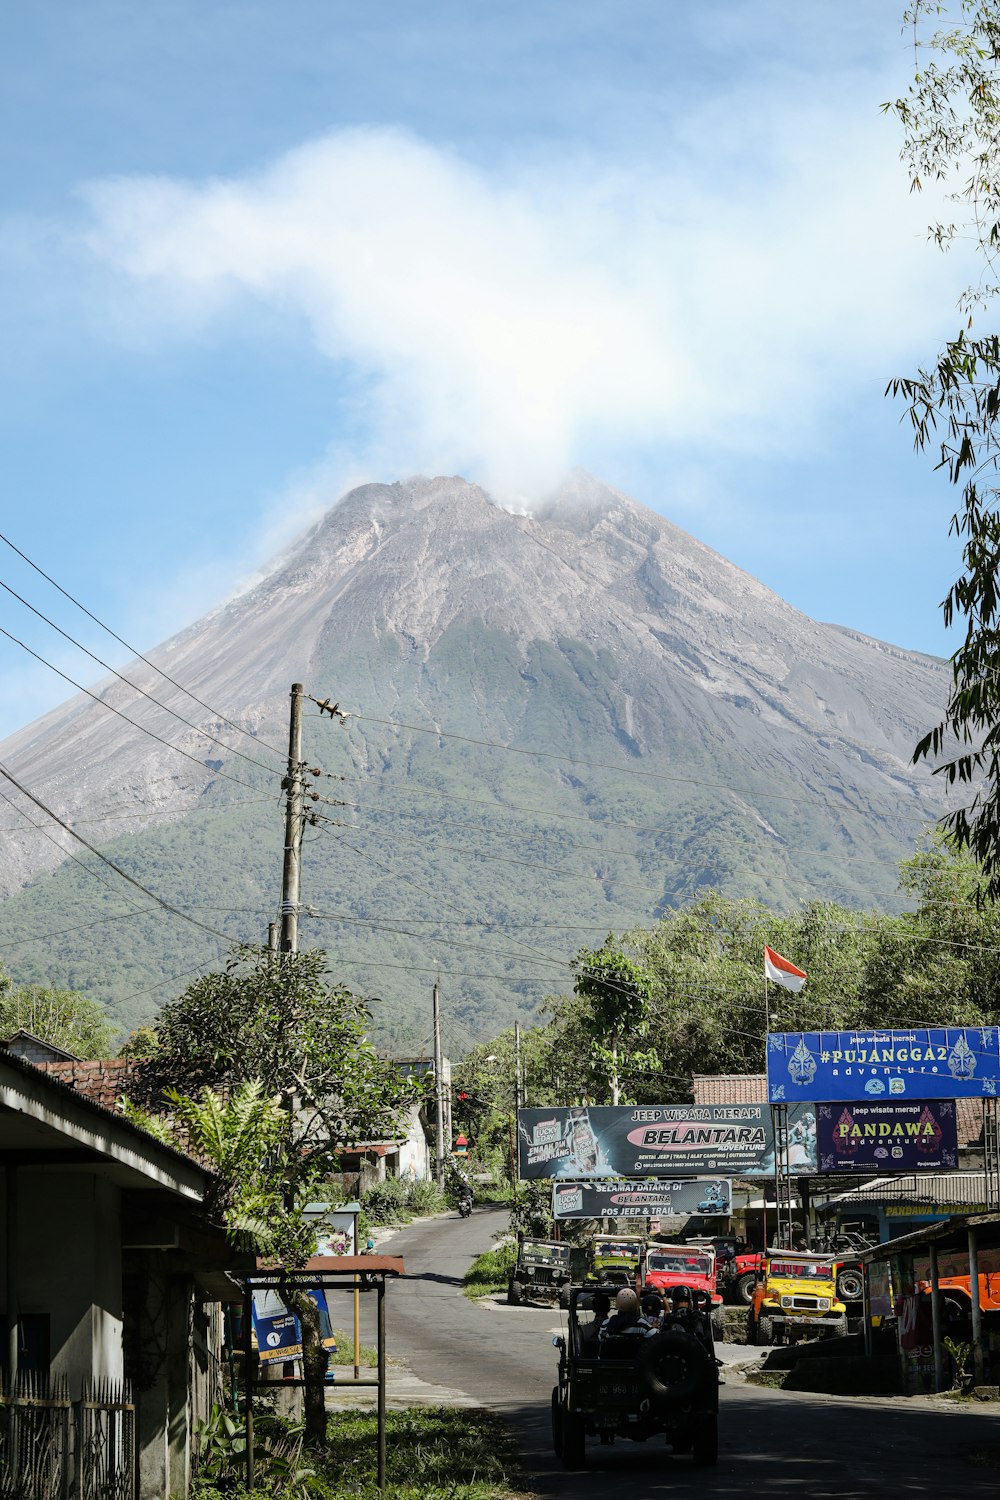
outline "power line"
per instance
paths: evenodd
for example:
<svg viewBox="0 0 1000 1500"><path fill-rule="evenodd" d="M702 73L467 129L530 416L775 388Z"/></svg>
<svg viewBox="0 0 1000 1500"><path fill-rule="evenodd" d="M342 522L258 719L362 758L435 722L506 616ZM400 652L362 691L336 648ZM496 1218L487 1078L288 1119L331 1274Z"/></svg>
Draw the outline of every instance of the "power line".
<svg viewBox="0 0 1000 1500"><path fill-rule="evenodd" d="M7 536L0 532L0 539L37 573L77 608L134 656L200 706L234 729L275 754L284 762L285 752L261 739L243 726L229 719L197 696L122 638L58 583L10 540Z"/></svg>
<svg viewBox="0 0 1000 1500"><path fill-rule="evenodd" d="M98 880L110 889L115 890L112 882L95 870L88 866L77 856L68 851L41 825L33 821L25 810L20 808L6 793L0 792L0 796L15 812L48 841L56 847L64 859L68 858L76 864L89 876Z"/></svg>
<svg viewBox="0 0 1000 1500"><path fill-rule="evenodd" d="M25 787L6 767L0 764L0 773L42 811L112 870L167 912L184 920L226 943L233 942L229 936L199 921L154 893L94 846L62 819L39 798Z"/></svg>
<svg viewBox="0 0 1000 1500"><path fill-rule="evenodd" d="M433 796L485 807L500 813L519 813L546 818L577 821L629 828L641 833L665 834L676 840L681 835L679 830L655 825L646 825L618 819L605 814L594 816L531 807L521 804L499 802L493 799L471 797L448 790L417 786L407 781L403 786L389 786L382 790L416 796ZM794 846L783 836L761 828L758 817L752 809L733 807L726 809L727 815L735 814L751 821L755 832L767 835L772 841L770 847L789 858L810 855L834 859L840 862L845 855L864 863L885 864L885 856L856 853L850 849L842 851ZM657 850L642 851L614 846L584 844L574 840L574 847L605 853L618 853L637 858L649 858L659 854ZM388 816L415 815L401 813L395 808L376 808L373 804L342 803L338 805L362 808ZM549 834L527 832L516 834L520 838L533 840L551 838ZM336 799L321 799L337 806Z"/></svg>
<svg viewBox="0 0 1000 1500"><path fill-rule="evenodd" d="M74 827L91 826L101 823L124 821L130 819L148 823L158 818L221 810L236 806L272 804L275 799L273 794L268 796L206 803L202 800L194 804L175 808L167 805L151 810L132 809L117 813L112 813L90 818L81 818L68 811L62 815L71 820ZM0 832L18 832L17 825L0 825Z"/></svg>
<svg viewBox="0 0 1000 1500"><path fill-rule="evenodd" d="M449 739L523 756L555 760L592 769L603 769L640 778L692 785L714 790L722 790L741 797L760 797L803 805L812 805L821 799L777 792L743 791L723 783L595 761L551 751L513 746L428 726L421 726L402 721L381 718L371 715L342 711L341 717L434 736L440 739ZM320 702L311 695L307 695L315 703ZM863 809L855 808L856 812L863 813Z"/></svg>
<svg viewBox="0 0 1000 1500"><path fill-rule="evenodd" d="M115 714L134 728L147 735L166 747L192 761L201 768L203 772L229 780L250 790L257 790L252 785L222 770L212 771L205 765L204 761L140 724L93 692L70 677L1 626L0 633L85 695L104 709Z"/></svg>
<svg viewBox="0 0 1000 1500"><path fill-rule="evenodd" d="M7 584L0 580L0 586L51 628L103 668L156 706L228 753L262 769L269 775L277 774L274 768L232 747L211 734L205 729L172 709L92 652L54 622L38 610Z"/></svg>

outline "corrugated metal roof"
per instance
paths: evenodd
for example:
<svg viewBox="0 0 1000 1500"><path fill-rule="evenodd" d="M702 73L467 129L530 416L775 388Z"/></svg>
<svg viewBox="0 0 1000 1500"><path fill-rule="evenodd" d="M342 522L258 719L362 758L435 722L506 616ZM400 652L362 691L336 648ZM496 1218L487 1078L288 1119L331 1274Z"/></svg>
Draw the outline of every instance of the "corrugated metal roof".
<svg viewBox="0 0 1000 1500"><path fill-rule="evenodd" d="M985 1172L967 1172L945 1173L931 1172L879 1178L851 1189L829 1199L828 1204L847 1204L867 1202L881 1202L890 1203L904 1200L932 1204L959 1204L980 1205L988 1200L988 1184Z"/></svg>

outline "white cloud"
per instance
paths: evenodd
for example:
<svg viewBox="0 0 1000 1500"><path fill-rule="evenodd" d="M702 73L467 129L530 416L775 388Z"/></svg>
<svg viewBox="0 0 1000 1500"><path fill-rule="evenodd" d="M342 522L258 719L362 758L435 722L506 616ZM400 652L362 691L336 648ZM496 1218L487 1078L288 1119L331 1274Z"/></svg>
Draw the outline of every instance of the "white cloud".
<svg viewBox="0 0 1000 1500"><path fill-rule="evenodd" d="M136 177L91 184L84 191L92 218L85 242L98 261L128 276L138 294L116 312L149 337L186 337L217 320L252 318L254 304L304 324L319 350L350 368L369 452L352 454L354 465L385 478L396 472L463 470L506 494L530 494L553 483L572 464L626 449L715 446L752 452L795 448L818 417L861 382L879 380L952 322L940 264L922 239L927 207L908 198L893 132L865 96L872 123L846 127L857 98L825 109L791 93L778 113L747 97L721 99L671 135L675 144L657 171L549 157L521 169L487 171L393 129L356 129L304 144L251 176L198 183Z"/></svg>

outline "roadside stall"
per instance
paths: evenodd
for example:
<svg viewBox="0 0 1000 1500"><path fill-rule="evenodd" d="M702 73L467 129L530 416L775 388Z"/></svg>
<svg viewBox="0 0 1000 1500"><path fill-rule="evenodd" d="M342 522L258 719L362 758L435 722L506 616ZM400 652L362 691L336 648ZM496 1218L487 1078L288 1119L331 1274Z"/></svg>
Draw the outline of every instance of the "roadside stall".
<svg viewBox="0 0 1000 1500"><path fill-rule="evenodd" d="M869 1311L872 1316L891 1303L897 1322L897 1337L903 1391L910 1394L940 1391L956 1385L994 1388L1000 1378L1000 1214L982 1214L950 1218L868 1250L859 1258L865 1268Z"/></svg>

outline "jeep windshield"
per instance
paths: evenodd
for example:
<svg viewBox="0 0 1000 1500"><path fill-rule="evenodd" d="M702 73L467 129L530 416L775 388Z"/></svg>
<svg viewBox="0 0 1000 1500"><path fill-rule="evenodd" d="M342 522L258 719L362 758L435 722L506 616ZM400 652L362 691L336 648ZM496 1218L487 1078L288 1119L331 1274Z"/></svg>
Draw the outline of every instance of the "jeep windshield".
<svg viewBox="0 0 1000 1500"><path fill-rule="evenodd" d="M707 1277L711 1275L712 1265L711 1257L699 1255L685 1255L651 1252L647 1256L647 1272Z"/></svg>
<svg viewBox="0 0 1000 1500"><path fill-rule="evenodd" d="M595 1242L594 1254L600 1258L611 1258L638 1259L642 1248L638 1242L616 1241L614 1242Z"/></svg>
<svg viewBox="0 0 1000 1500"><path fill-rule="evenodd" d="M530 1241L524 1241L522 1248L522 1255L524 1259L549 1263L565 1263L569 1261L570 1253L569 1245Z"/></svg>
<svg viewBox="0 0 1000 1500"><path fill-rule="evenodd" d="M832 1264L797 1261L780 1261L772 1260L768 1266L768 1276L772 1278L782 1278L796 1280L809 1280L828 1281L832 1279Z"/></svg>

